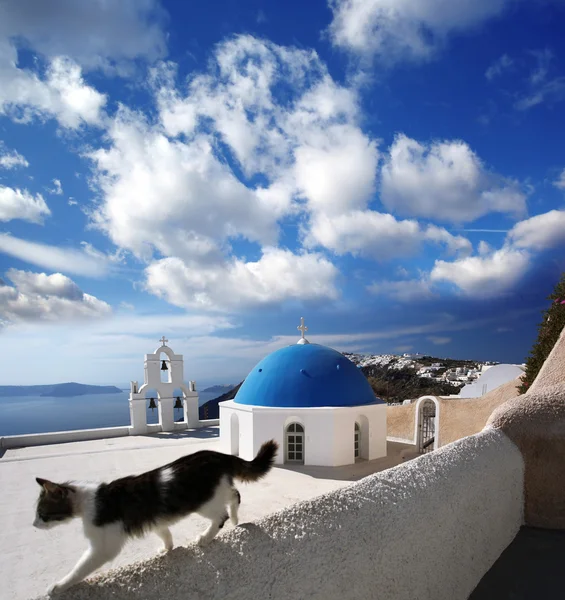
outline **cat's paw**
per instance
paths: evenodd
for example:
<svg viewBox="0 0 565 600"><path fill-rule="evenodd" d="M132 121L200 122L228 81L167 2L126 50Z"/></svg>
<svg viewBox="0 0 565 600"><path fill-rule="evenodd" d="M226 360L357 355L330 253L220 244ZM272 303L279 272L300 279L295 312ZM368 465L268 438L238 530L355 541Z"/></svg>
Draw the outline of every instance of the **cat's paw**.
<svg viewBox="0 0 565 600"><path fill-rule="evenodd" d="M169 553L173 548L173 546L172 544L167 546L161 548L161 550L157 553L160 555L165 555Z"/></svg>

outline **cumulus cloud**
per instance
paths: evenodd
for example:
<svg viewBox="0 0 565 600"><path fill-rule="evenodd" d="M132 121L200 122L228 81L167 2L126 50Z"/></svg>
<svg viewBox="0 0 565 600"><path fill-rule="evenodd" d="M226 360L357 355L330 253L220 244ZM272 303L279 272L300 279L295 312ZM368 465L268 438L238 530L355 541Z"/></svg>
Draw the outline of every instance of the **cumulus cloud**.
<svg viewBox="0 0 565 600"><path fill-rule="evenodd" d="M0 115L5 114L20 122L29 122L35 118L56 118L61 126L72 129L76 129L83 124L96 125L100 124L107 97L85 82L80 66L67 57L55 57L50 60L44 77L40 77L37 73L17 67L17 53L16 49L0 39Z"/></svg>
<svg viewBox="0 0 565 600"><path fill-rule="evenodd" d="M102 277L108 273L111 261L107 256L94 252L88 247L82 252L72 248L58 247L26 240L9 235L0 233L0 252L31 264L51 270L93 277Z"/></svg>
<svg viewBox="0 0 565 600"><path fill-rule="evenodd" d="M489 298L502 295L518 283L527 271L530 265L530 257L529 252L506 246L489 254L464 258L450 262L437 260L430 274L430 281L435 282L447 282L453 284L464 294L470 297L481 298Z"/></svg>
<svg viewBox="0 0 565 600"><path fill-rule="evenodd" d="M154 248L165 256L172 255L187 258L219 257L219 246L230 237L243 236L252 241L264 243L277 242L277 211L270 200L255 190L247 187L236 177L227 164L217 157L211 140L204 135L198 135L189 143L169 138L159 130L152 127L139 116L124 109L116 118L107 133L111 145L88 154L95 167L95 181L100 191L102 200L92 216L96 224L108 234L114 243L133 252L138 256L151 257Z"/></svg>
<svg viewBox="0 0 565 600"><path fill-rule="evenodd" d="M257 290L233 295L235 305L296 298L298 286L304 298L333 297L333 279L337 273L331 263L317 254L296 254L272 250L279 240L279 224L284 217L312 213L335 216L365 208L374 193L378 156L376 142L363 134L357 122L359 113L356 93L335 83L315 52L281 46L249 36L237 36L217 45L209 71L192 75L185 87L177 88L175 65L162 64L152 70L151 81L159 109L158 123L148 121L142 115L122 107L111 121L105 146L89 153L100 201L90 215L95 225L109 235L113 242L149 262L158 257L166 261L151 264L148 289L161 294L159 279L166 266L179 274L179 291L166 293L178 303L216 306L230 301L230 295L220 298L214 278L250 277ZM263 254L256 263L240 260L232 251L232 244L240 237L261 246ZM265 285L267 264L289 280ZM305 269L310 275L302 281L288 273ZM315 289L319 282L314 268L320 269L321 286ZM248 182L256 176L259 183Z"/></svg>
<svg viewBox="0 0 565 600"><path fill-rule="evenodd" d="M555 187L559 188L557 189L565 190L565 168L561 173L559 177L554 183Z"/></svg>
<svg viewBox="0 0 565 600"><path fill-rule="evenodd" d="M237 259L213 266L203 267L185 262L176 257L170 257L151 263L146 270L146 285L148 290L177 306L218 310L238 309L270 304L290 299L301 301L336 299L338 295L335 285L338 270L326 259L317 253L296 255L289 251L276 248L265 248L260 259L254 262L247 262Z"/></svg>
<svg viewBox="0 0 565 600"><path fill-rule="evenodd" d="M305 234L305 244L309 247L321 245L339 254L350 254L368 257L378 260L383 260L416 254L424 243L440 244L451 254L469 254L472 250L472 245L465 237L452 235L445 229L435 226L422 227L416 220L397 220L393 215L369 210L363 211L351 211L338 216L314 215L309 229Z"/></svg>
<svg viewBox="0 0 565 600"><path fill-rule="evenodd" d="M454 2L442 0L327 0L333 13L333 19L329 28L331 39L334 45L347 51L363 57L376 57L380 62L391 63L403 60L418 61L430 59L450 36L476 27L502 12L512 0L461 0Z"/></svg>
<svg viewBox="0 0 565 600"><path fill-rule="evenodd" d="M12 169L20 167L28 167L29 164L25 157L20 154L16 151L7 149L4 143L0 139L0 168L8 169Z"/></svg>
<svg viewBox="0 0 565 600"><path fill-rule="evenodd" d="M498 212L520 217L526 211L526 197L517 182L500 177L488 171L474 152L463 141L449 141L435 142L425 145L403 135L398 135L392 145L382 169L381 196L384 205L390 210L406 216L412 216L456 223L471 222L490 212Z"/></svg>
<svg viewBox="0 0 565 600"><path fill-rule="evenodd" d="M0 280L0 317L8 322L31 321L52 321L56 322L98 318L107 316L112 312L109 305L93 296L85 293L69 278L59 273L50 275L11 269L7 273L7 278L13 285L8 284Z"/></svg>
<svg viewBox="0 0 565 600"><path fill-rule="evenodd" d="M43 223L44 217L50 215L50 211L41 194L34 196L26 190L15 189L0 185L0 221L8 221L16 219L20 219L39 224Z"/></svg>
<svg viewBox="0 0 565 600"><path fill-rule="evenodd" d="M518 223L510 230L507 237L511 244L517 248L537 250L543 250L560 246L565 244L565 210L553 210L546 213L540 214Z"/></svg>

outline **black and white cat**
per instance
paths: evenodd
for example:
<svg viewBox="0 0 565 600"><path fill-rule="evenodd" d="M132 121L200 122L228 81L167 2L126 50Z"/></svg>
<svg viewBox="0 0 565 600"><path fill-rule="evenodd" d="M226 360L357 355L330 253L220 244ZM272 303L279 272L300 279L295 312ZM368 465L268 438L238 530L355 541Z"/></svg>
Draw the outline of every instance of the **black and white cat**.
<svg viewBox="0 0 565 600"><path fill-rule="evenodd" d="M40 478L35 479L41 487L34 526L41 529L47 529L79 516L82 520L84 533L91 545L69 574L48 589L48 593L61 592L82 580L118 555L129 537L140 537L153 530L163 540L165 553L173 548L173 541L169 526L192 513L196 513L210 520L210 525L197 539L198 544L205 545L214 538L229 518L235 527L238 523L238 509L242 498L233 483L235 479L246 482L258 481L270 471L279 446L272 440L263 444L254 460L246 461L238 457L209 450L200 451L183 457L171 463L140 475L123 477L108 483L95 484L75 482L56 483Z"/></svg>

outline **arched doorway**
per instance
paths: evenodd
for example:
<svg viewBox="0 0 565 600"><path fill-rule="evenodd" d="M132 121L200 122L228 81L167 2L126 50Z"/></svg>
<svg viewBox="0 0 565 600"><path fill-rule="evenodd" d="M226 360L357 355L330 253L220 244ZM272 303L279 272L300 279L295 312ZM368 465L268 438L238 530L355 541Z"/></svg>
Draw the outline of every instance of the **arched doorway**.
<svg viewBox="0 0 565 600"><path fill-rule="evenodd" d="M361 432L361 428L359 424L359 423L355 422L354 431L354 457L357 461L360 457Z"/></svg>
<svg viewBox="0 0 565 600"><path fill-rule="evenodd" d="M239 456L239 419L236 413L232 413L230 420L230 444L231 442L230 450L231 454L235 456Z"/></svg>
<svg viewBox="0 0 565 600"><path fill-rule="evenodd" d="M418 451L421 453L427 453L433 451L436 445L436 403L431 399L426 399L419 405L418 418Z"/></svg>
<svg viewBox="0 0 565 600"><path fill-rule="evenodd" d="M287 426L285 433L285 462L297 464L304 464L304 427L299 423L292 423Z"/></svg>

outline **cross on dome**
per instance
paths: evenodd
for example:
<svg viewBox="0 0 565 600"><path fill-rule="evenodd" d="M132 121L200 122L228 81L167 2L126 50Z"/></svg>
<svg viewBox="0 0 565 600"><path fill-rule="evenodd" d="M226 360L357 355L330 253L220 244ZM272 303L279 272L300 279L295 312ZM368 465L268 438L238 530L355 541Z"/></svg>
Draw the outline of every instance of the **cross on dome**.
<svg viewBox="0 0 565 600"><path fill-rule="evenodd" d="M300 332L301 330L301 338L298 342L298 344L308 344L309 342L305 337L305 333L308 329L308 328L304 323L304 317L301 317L301 324L297 328Z"/></svg>
<svg viewBox="0 0 565 600"><path fill-rule="evenodd" d="M166 339L165 336L161 336L163 337L159 340L162 344L162 345L166 345L166 342L170 341Z"/></svg>

